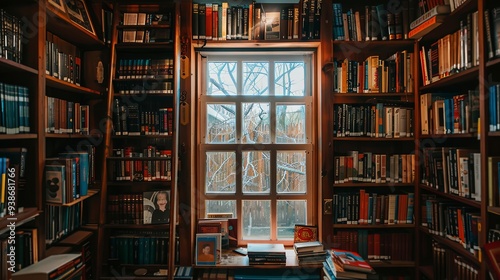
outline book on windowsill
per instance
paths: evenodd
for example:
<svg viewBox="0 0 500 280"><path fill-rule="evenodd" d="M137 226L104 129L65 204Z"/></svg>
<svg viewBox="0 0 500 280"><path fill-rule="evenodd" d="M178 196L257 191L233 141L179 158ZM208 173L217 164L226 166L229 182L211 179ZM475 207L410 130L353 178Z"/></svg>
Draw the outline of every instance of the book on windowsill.
<svg viewBox="0 0 500 280"><path fill-rule="evenodd" d="M293 247L295 252L299 255L303 253L318 252L323 252L324 248L322 243L318 241L312 241L308 242L304 242L294 243Z"/></svg>
<svg viewBox="0 0 500 280"><path fill-rule="evenodd" d="M337 249L331 249L331 255L334 262L337 261L345 271L353 271L365 273L370 274L375 274L375 271L357 252L353 251Z"/></svg>
<svg viewBox="0 0 500 280"><path fill-rule="evenodd" d="M294 227L294 243L302 242L317 241L318 239L318 228L317 226L296 224Z"/></svg>

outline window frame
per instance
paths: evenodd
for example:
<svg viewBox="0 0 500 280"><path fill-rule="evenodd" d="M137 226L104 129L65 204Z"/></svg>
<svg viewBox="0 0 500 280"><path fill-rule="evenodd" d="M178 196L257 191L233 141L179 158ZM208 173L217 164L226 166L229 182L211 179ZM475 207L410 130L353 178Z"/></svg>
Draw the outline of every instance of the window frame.
<svg viewBox="0 0 500 280"><path fill-rule="evenodd" d="M278 242L287 245L293 244L293 239L278 239L277 226L277 205L279 200L306 200L307 206L307 223L318 225L318 203L316 182L317 170L315 145L318 137L314 135L316 107L313 102L317 97L317 90L313 83L317 79L315 69L316 51L311 49L295 50L280 50L272 54L268 52L258 52L248 49L248 53L241 51L234 52L217 49L217 51L197 51L198 78L197 83L197 124L197 153L196 157L198 174L196 179L197 187L196 195L197 207L196 215L198 219L205 218L206 200L235 200L239 224L238 235L238 241L241 246L251 242ZM243 86L242 79L242 61L270 61L279 62L294 61L299 56L303 57L305 70L305 96L274 96L274 86L270 87L269 95L264 96L243 96L239 95L225 96L210 96L206 94L207 90L208 72L207 65L209 61L233 61L238 63L237 92L241 92ZM251 194L242 192L242 172L236 172L236 193L205 194L205 175L206 151L235 151L237 168L241 165L242 151L254 151L256 146L261 150L269 151L271 155L270 167L271 165L270 192L265 194ZM269 102L271 123L271 143L259 144L253 144L241 143L241 125L242 116L237 113L236 118L236 133L238 137L236 143L228 144L209 144L205 143L207 123L205 119L207 103L233 103L237 106L247 102ZM306 151L307 175L306 192L301 194L297 193L278 193L276 186L276 151ZM275 144L275 107L281 105L291 105L300 103L305 105L306 117L305 123L306 131L305 144ZM271 200L270 227L270 240L254 240L242 238L242 201L253 199ZM274 66L269 66L269 85L274 84ZM263 144L265 148L260 148Z"/></svg>

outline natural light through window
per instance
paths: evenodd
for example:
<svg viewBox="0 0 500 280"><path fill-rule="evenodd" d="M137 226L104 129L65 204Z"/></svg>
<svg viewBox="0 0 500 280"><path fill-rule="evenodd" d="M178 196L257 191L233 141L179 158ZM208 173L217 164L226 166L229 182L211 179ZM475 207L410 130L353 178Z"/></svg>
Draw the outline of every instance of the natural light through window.
<svg viewBox="0 0 500 280"><path fill-rule="evenodd" d="M204 52L200 57L200 74L202 78L198 89L200 110L198 117L200 130L198 161L202 176L199 180L199 200L204 207L199 214L200 219L206 217L206 213L231 213L239 220L241 238L246 241L259 240L292 240L295 224L307 224L311 219L310 207L308 203L312 197L312 139L311 135L312 97L312 84L311 53L246 54L242 52L229 54L218 52Z"/></svg>

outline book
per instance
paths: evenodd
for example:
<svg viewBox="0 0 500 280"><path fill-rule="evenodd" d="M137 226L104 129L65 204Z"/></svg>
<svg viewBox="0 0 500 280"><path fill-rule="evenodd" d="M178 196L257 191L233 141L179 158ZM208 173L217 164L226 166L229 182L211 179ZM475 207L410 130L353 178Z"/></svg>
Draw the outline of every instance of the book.
<svg viewBox="0 0 500 280"><path fill-rule="evenodd" d="M306 242L294 243L293 247L295 251L297 254L309 252L322 252L324 249L323 245L321 242L317 241L309 241L311 242Z"/></svg>
<svg viewBox="0 0 500 280"><path fill-rule="evenodd" d="M82 258L81 254L61 254L57 255L53 255L46 258L17 272L12 274L12 280L45 279L49 280L52 279L71 279L69 278L65 278L62 276L67 275L81 267L83 265Z"/></svg>
<svg viewBox="0 0 500 280"><path fill-rule="evenodd" d="M415 28L409 31L408 36L411 39L418 39L426 35L434 29L443 23L446 17L445 15L435 15L422 23Z"/></svg>
<svg viewBox="0 0 500 280"><path fill-rule="evenodd" d="M410 23L410 30L415 28L426 21L428 19L436 15L442 15L449 14L451 10L449 5L437 5Z"/></svg>
<svg viewBox="0 0 500 280"><path fill-rule="evenodd" d="M285 256L285 249L283 244L260 243L248 243L247 246L247 251L249 256L256 255L268 255Z"/></svg>
<svg viewBox="0 0 500 280"><path fill-rule="evenodd" d="M149 191L143 192L143 209L144 213L143 224L162 224L169 223L170 213L170 191L163 190L161 191Z"/></svg>
<svg viewBox="0 0 500 280"><path fill-rule="evenodd" d="M318 240L318 230L317 226L304 225L296 224L294 227L294 241L295 243L300 242L305 242L314 241Z"/></svg>
<svg viewBox="0 0 500 280"><path fill-rule="evenodd" d="M375 274L375 271L357 252L353 251L338 249L331 249L331 254L333 258L339 262L344 270L361 272L369 274Z"/></svg>
<svg viewBox="0 0 500 280"><path fill-rule="evenodd" d="M55 203L62 204L66 203L65 196L66 176L65 165L45 165L45 183L46 203Z"/></svg>

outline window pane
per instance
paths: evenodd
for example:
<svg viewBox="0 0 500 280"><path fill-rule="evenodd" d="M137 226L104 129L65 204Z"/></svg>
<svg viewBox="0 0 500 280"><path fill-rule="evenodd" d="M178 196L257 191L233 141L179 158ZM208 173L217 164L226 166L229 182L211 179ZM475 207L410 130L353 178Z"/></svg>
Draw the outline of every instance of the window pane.
<svg viewBox="0 0 500 280"><path fill-rule="evenodd" d="M295 224L306 224L307 210L307 202L304 200L278 200L277 203L277 220L278 224L277 233L278 239L292 239L294 235L294 228Z"/></svg>
<svg viewBox="0 0 500 280"><path fill-rule="evenodd" d="M306 151L278 151L277 154L277 193L305 193L307 184L306 183Z"/></svg>
<svg viewBox="0 0 500 280"><path fill-rule="evenodd" d="M306 118L305 105L277 105L276 108L276 143L288 143L297 144L306 142L306 137L305 120Z"/></svg>
<svg viewBox="0 0 500 280"><path fill-rule="evenodd" d="M269 62L243 62L243 95L255 95L259 96L264 95L268 95L269 91L269 78L268 80L269 72Z"/></svg>
<svg viewBox="0 0 500 280"><path fill-rule="evenodd" d="M207 84L207 95L237 95L237 79L238 75L237 70L237 63L233 62L209 62L208 65L209 77L209 81Z"/></svg>
<svg viewBox="0 0 500 280"><path fill-rule="evenodd" d="M206 218L208 213L232 213L233 217L237 217L236 208L236 201L234 200L207 200L206 203L206 211L205 216Z"/></svg>
<svg viewBox="0 0 500 280"><path fill-rule="evenodd" d="M281 62L275 64L275 95L280 96L305 96L305 79L304 62Z"/></svg>
<svg viewBox="0 0 500 280"><path fill-rule="evenodd" d="M243 193L269 193L270 189L270 151L253 151L251 152L243 152L242 155L243 164L242 162L243 170Z"/></svg>
<svg viewBox="0 0 500 280"><path fill-rule="evenodd" d="M269 103L243 103L243 112L242 135L242 143L270 143L270 127L269 110L270 106Z"/></svg>
<svg viewBox="0 0 500 280"><path fill-rule="evenodd" d="M236 134L235 119L236 107L233 103L223 104L213 104L207 104L206 116L207 130L206 143L235 143Z"/></svg>
<svg viewBox="0 0 500 280"><path fill-rule="evenodd" d="M220 192L231 193L235 193L235 172L236 168L235 163L235 152L224 152L220 151L218 152L206 152L206 164L205 187L206 193Z"/></svg>
<svg viewBox="0 0 500 280"><path fill-rule="evenodd" d="M243 224L243 239L266 240L270 239L270 200L243 200L242 202L243 210L242 208Z"/></svg>

